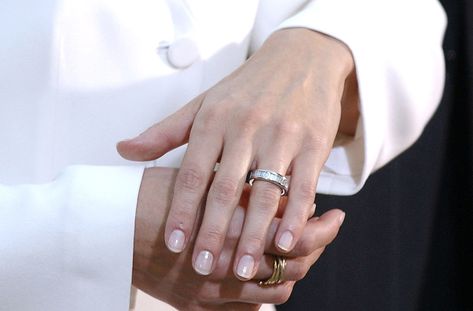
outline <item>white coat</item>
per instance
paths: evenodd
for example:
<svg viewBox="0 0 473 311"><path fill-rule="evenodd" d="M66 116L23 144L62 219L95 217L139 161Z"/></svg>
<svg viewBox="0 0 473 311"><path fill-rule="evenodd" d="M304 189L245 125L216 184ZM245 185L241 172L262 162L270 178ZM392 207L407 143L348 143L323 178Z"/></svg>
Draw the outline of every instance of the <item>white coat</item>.
<svg viewBox="0 0 473 311"><path fill-rule="evenodd" d="M126 310L129 304L135 207L143 166L126 162L115 152L115 143L124 138L131 137L169 114L242 64L249 53L258 48L271 32L284 27L305 27L326 33L345 42L353 53L359 85L361 117L355 139L334 148L319 180L318 192L350 195L360 189L370 174L411 145L417 138L435 110L443 89L444 67L441 46L446 19L438 2L433 0L316 0L312 1L292 0L186 0L80 0L1 0L0 9L0 310ZM178 166L184 149L180 148L156 162L163 166Z"/></svg>

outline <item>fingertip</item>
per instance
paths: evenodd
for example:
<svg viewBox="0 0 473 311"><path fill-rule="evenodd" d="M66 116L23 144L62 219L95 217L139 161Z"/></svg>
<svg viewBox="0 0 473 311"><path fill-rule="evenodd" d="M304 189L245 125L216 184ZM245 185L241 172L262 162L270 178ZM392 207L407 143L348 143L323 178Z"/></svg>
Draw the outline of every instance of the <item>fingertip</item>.
<svg viewBox="0 0 473 311"><path fill-rule="evenodd" d="M176 229L170 233L169 237L166 242L166 245L169 250L174 253L180 253L184 250L185 246L185 234L182 230Z"/></svg>
<svg viewBox="0 0 473 311"><path fill-rule="evenodd" d="M135 138L129 138L131 139L127 139L120 141L116 144L116 148L119 154L123 157L127 159L129 159L129 158L132 154L133 149L136 144L135 140L137 139Z"/></svg>
<svg viewBox="0 0 473 311"><path fill-rule="evenodd" d="M193 263L193 267L195 271L199 274L204 276L208 275L212 273L214 260L214 256L211 252L207 250L204 250L199 252L195 259Z"/></svg>
<svg viewBox="0 0 473 311"><path fill-rule="evenodd" d="M338 222L339 220L339 225L340 227L343 223L345 219L346 213L342 211L340 215L339 214Z"/></svg>
<svg viewBox="0 0 473 311"><path fill-rule="evenodd" d="M149 161L154 160L158 158L162 155L158 147L153 144L147 143L141 139L138 137L131 139L124 140L117 143L116 148L118 153L124 158L128 160L135 161Z"/></svg>
<svg viewBox="0 0 473 311"><path fill-rule="evenodd" d="M244 254L240 259L236 267L235 274L239 279L245 281L249 280L253 277L255 269L256 264L253 256L248 254Z"/></svg>
<svg viewBox="0 0 473 311"><path fill-rule="evenodd" d="M316 203L313 203L312 207L311 208L310 212L308 216L308 218L310 218L314 216L316 211Z"/></svg>
<svg viewBox="0 0 473 311"><path fill-rule="evenodd" d="M287 230L281 234L276 244L276 246L281 252L286 253L290 252L292 250L294 242L294 235L291 231Z"/></svg>
<svg viewBox="0 0 473 311"><path fill-rule="evenodd" d="M334 209L330 210L325 213L320 217L330 219L330 221L335 222L339 226L341 226L345 220L346 214L343 210L337 209Z"/></svg>

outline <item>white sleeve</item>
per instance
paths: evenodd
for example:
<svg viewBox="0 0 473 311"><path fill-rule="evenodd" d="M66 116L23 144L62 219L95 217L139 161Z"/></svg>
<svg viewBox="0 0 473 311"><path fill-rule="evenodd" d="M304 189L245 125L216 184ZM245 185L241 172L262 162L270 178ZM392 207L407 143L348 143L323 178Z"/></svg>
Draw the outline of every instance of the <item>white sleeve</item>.
<svg viewBox="0 0 473 311"><path fill-rule="evenodd" d="M11 186L0 185L0 310L38 310L59 311L70 310L74 311L97 310L128 310L131 281L135 213L138 194L143 168L121 167L72 166L68 168L53 182L48 184Z"/></svg>
<svg viewBox="0 0 473 311"><path fill-rule="evenodd" d="M360 190L371 173L387 163L415 142L438 106L442 94L445 74L442 42L446 24L446 16L439 2L435 0L315 0L308 3L273 29L303 27L315 30L339 39L350 48L354 57L359 88L361 118L359 122L355 139L333 149L320 177L317 191L323 193L349 195Z"/></svg>

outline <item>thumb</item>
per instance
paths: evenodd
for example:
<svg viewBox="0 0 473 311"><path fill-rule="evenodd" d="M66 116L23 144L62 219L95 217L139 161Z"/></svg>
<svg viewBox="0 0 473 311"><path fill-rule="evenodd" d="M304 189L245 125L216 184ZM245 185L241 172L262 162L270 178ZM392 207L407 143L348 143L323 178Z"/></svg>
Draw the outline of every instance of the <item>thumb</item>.
<svg viewBox="0 0 473 311"><path fill-rule="evenodd" d="M135 138L124 140L117 143L117 151L125 159L137 161L148 161L157 159L166 153L188 142L189 134L193 124L196 115L200 108L205 96L205 92L194 99L176 112L146 130Z"/></svg>

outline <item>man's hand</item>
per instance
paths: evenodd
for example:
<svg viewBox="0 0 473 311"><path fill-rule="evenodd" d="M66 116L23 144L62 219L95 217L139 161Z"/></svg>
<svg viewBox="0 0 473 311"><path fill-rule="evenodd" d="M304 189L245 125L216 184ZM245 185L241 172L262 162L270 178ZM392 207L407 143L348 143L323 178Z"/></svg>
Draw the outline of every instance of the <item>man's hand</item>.
<svg viewBox="0 0 473 311"><path fill-rule="evenodd" d="M308 220L300 240L291 252L284 254L288 259L284 277L285 283L276 286L260 287L256 281L267 279L272 274L274 254L280 254L274 246L274 237L281 219L274 219L270 225L265 245L265 253L253 280L242 282L233 275L232 264L243 225L246 209L240 205L232 217L221 255L218 260L213 274L206 277L197 274L192 268L192 247L179 254L169 252L165 245L163 232L165 225L165 220L170 207L174 182L177 174L177 169L153 168L145 171L140 191L136 219L133 273L133 285L149 294L174 306L180 310L218 310L222 309L233 310L257 310L260 303L284 303L291 294L294 283L304 277L308 270L319 257L325 248L335 237L343 220L344 214L341 210L333 210L326 213L319 218L312 218ZM241 203L246 204L249 191L245 191ZM194 231L189 241L192 246L195 242L196 232ZM198 220L196 227L200 226Z"/></svg>

